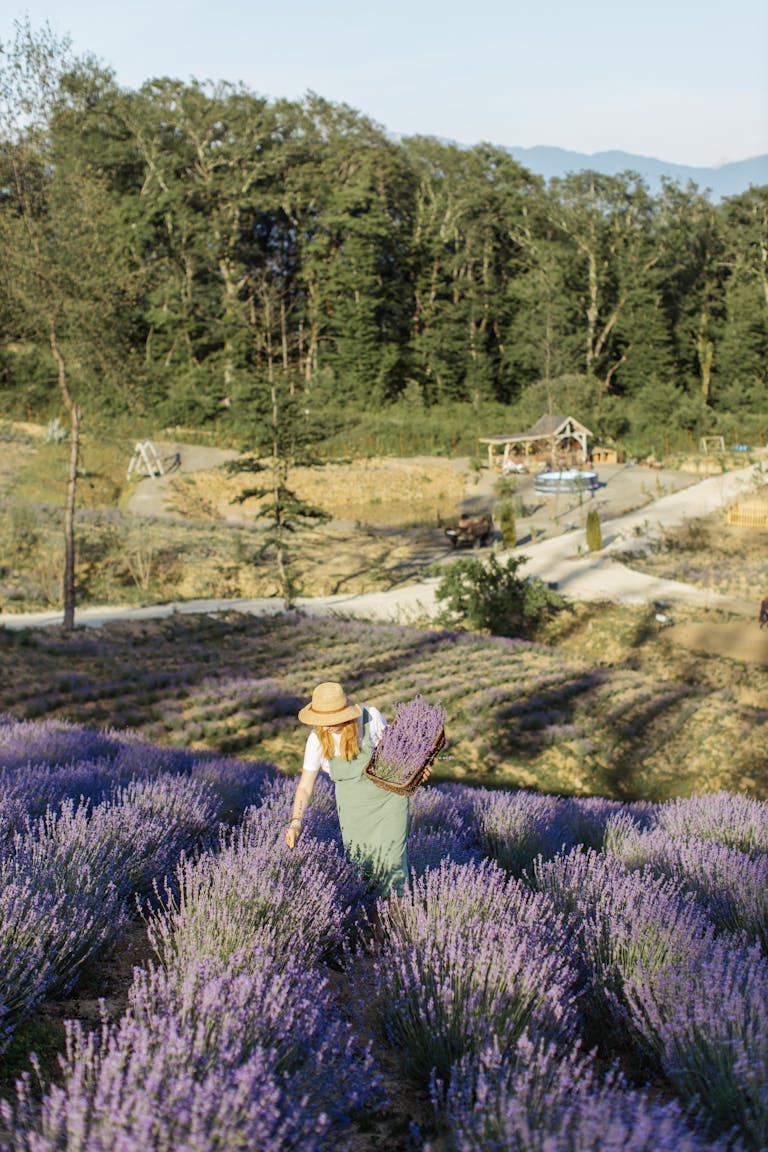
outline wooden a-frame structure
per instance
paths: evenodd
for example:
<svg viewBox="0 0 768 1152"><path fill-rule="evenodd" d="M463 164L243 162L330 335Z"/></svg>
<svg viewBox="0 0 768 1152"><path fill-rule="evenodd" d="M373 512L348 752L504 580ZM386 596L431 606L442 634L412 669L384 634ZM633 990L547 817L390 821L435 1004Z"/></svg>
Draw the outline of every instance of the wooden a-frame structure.
<svg viewBox="0 0 768 1152"><path fill-rule="evenodd" d="M544 415L526 432L516 434L479 437L479 443L487 445L489 468L501 466L513 456L527 457L544 454L554 463L560 454L576 455L581 462L585 462L589 457L588 441L594 434L574 417L558 415ZM498 450L503 450L502 459L497 462L496 455Z"/></svg>

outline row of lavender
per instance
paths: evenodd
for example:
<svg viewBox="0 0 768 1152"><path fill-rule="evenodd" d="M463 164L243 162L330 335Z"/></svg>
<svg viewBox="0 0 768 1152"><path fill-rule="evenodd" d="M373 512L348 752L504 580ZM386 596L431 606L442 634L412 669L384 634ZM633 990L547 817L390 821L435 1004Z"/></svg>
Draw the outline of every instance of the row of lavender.
<svg viewBox="0 0 768 1152"><path fill-rule="evenodd" d="M528 793L490 792L453 786L423 790L414 797L413 862L417 876L402 902L381 907L386 943L375 964L374 988L380 1025L414 1080L430 1087L446 1147L461 1152L679 1148L718 1147L765 1149L768 1137L768 805L724 793L655 805L560 799ZM635 1072L659 1082L675 1103L662 1103L622 1082L616 1066L598 1076L590 1049L597 1048L600 1063L628 1053Z"/></svg>
<svg viewBox="0 0 768 1152"><path fill-rule="evenodd" d="M248 1148L268 1152L296 1149L309 1152L338 1147L338 1137L352 1115L381 1106L384 1094L371 1055L339 1008L323 961L331 954L340 957L356 909L365 895L361 872L344 858L334 825L330 792L320 789L307 834L290 854L281 838L290 805L290 786L278 781L240 827L221 834L219 844L193 861L183 858L148 926L157 961L135 970L127 1010L118 1022L105 1022L99 1035L70 1022L60 1084L49 1087L38 1104L28 1077L18 1082L15 1102L0 1103L7 1148L41 1152L64 1148L101 1152L106 1147L122 1152L226 1152Z"/></svg>
<svg viewBox="0 0 768 1152"><path fill-rule="evenodd" d="M181 853L197 847L214 835L222 817L252 800L273 774L264 766L245 766L226 761L203 760L153 747L117 733L101 733L60 723L20 724L7 720L0 725L0 919L0 1053L7 1048L20 1021L32 1012L45 996L70 991L86 963L120 936L136 912L136 901L148 898L154 886L172 871Z"/></svg>
<svg viewBox="0 0 768 1152"><path fill-rule="evenodd" d="M223 754L257 756L278 740L300 764L301 742L294 716L317 682L339 678L353 698L370 702L391 717L394 704L420 691L440 700L450 715L452 759L439 767L448 776L541 787L554 792L600 793L617 797L671 795L678 789L727 786L766 796L763 750L768 738L768 709L758 706L764 695L759 669L744 675L732 668L726 688L709 682L705 671L691 683L670 683L669 675L617 661L592 667L560 650L519 640L419 629L411 626L327 619L287 613L272 617L180 615L134 627L113 626L68 637L47 629L30 635L12 651L19 672L0 694L3 704L30 716L63 715L84 723L140 726L147 738L183 747L201 743ZM619 610L610 643L633 649L640 620Z"/></svg>

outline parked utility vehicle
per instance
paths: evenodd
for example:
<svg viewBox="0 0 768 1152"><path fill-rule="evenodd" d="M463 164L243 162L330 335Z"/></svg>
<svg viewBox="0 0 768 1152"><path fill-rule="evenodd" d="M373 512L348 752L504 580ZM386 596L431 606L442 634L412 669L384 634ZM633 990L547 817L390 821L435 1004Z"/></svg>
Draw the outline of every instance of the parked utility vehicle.
<svg viewBox="0 0 768 1152"><path fill-rule="evenodd" d="M468 514L462 514L457 523L446 528L445 533L454 549L461 547L480 547L489 544L493 535L493 522L489 515L472 516Z"/></svg>

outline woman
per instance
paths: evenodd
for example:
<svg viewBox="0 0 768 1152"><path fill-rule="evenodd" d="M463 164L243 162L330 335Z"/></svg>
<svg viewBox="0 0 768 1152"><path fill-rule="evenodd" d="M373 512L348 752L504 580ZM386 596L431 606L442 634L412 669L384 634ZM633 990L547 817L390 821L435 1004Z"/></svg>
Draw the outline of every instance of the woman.
<svg viewBox="0 0 768 1152"><path fill-rule="evenodd" d="M311 798L319 771L325 771L334 781L336 803L345 851L364 866L381 893L392 891L402 895L408 875L406 844L409 820L409 798L380 788L363 773L386 726L385 717L375 708L349 702L340 683L324 682L315 687L311 701L297 714L300 722L313 728L307 737L302 771L295 794L291 819L284 839L291 850L297 842L306 808Z"/></svg>

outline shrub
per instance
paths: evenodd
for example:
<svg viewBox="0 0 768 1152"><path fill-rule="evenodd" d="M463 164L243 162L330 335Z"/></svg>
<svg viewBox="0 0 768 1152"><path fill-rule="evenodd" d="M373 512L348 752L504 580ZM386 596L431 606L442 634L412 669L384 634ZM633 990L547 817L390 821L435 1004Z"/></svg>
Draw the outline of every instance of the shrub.
<svg viewBox="0 0 768 1152"><path fill-rule="evenodd" d="M583 1055L577 1047L563 1055L552 1043L534 1043L524 1035L513 1050L502 1051L497 1042L489 1043L476 1059L463 1058L453 1066L448 1086L433 1077L431 1093L438 1123L445 1129L445 1152L591 1152L599 1147L604 1152L714 1152L727 1146L704 1143L688 1124L678 1104L655 1099L651 1092L634 1089L624 1081L616 1067L601 1076L592 1057Z"/></svg>
<svg viewBox="0 0 768 1152"><path fill-rule="evenodd" d="M563 606L563 600L539 580L526 580L516 574L527 557L509 558L503 563L493 556L486 562L471 558L460 559L453 563L444 574L436 591L437 600L445 603L446 607L439 613L438 622L450 627L463 626L473 630L490 632L496 635L515 637L531 635L546 615Z"/></svg>
<svg viewBox="0 0 768 1152"><path fill-rule="evenodd" d="M758 948L737 947L732 939L722 938L695 964L677 963L655 972L640 970L626 989L637 1027L657 1052L664 1071L685 1104L695 1107L714 1136L730 1132L736 1124L746 1148L759 1152L767 1147L768 1133L768 968Z"/></svg>
<svg viewBox="0 0 768 1152"><path fill-rule="evenodd" d="M356 1043L350 1025L343 1020L328 984L319 972L306 973L289 955L283 971L273 966L270 951L257 947L228 965L202 958L192 959L183 970L137 969L127 1011L116 1024L104 1022L99 1033L85 1031L79 1021L67 1022L66 1056L61 1059L60 1083L50 1086L38 1104L30 1076L20 1081L15 1106L0 1100L0 1119L15 1148L29 1152L76 1146L84 1152L108 1148L162 1152L238 1152L243 1149L277 1152L299 1149L311 1152L338 1146L334 1127L343 1127L350 1112L377 1106L383 1093L369 1051Z"/></svg>
<svg viewBox="0 0 768 1152"><path fill-rule="evenodd" d="M601 528L598 514L595 509L590 509L587 516L586 527L586 540L588 549L592 552L601 550L603 546L603 542Z"/></svg>
<svg viewBox="0 0 768 1152"><path fill-rule="evenodd" d="M637 1026L627 1005L626 987L641 975L694 967L713 947L714 927L701 907L686 897L679 884L644 871L627 871L617 859L579 848L546 861L538 859L533 863L532 887L546 894L558 912L569 917L577 949L588 977L589 995L583 1007L601 1036L621 1043L639 1040Z"/></svg>

